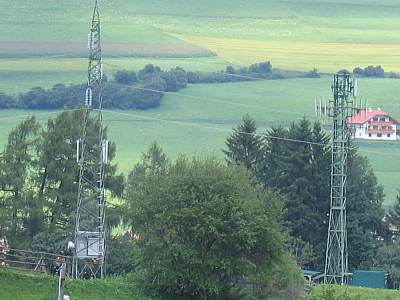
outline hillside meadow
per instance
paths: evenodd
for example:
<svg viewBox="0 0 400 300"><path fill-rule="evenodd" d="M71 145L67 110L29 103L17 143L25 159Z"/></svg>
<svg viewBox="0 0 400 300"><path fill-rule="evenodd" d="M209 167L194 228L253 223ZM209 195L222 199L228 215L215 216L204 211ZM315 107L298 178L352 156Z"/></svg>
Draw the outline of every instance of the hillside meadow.
<svg viewBox="0 0 400 300"><path fill-rule="evenodd" d="M316 95L329 100L331 77L327 76L317 79L292 79L220 84L205 84L191 85L178 93L166 94L160 108L144 111L128 111L106 110L104 114L104 122L109 128L109 138L117 143L117 162L121 172L128 173L153 141L157 141L171 158L176 158L179 154L204 156L212 155L223 159L222 148L227 137L245 114L251 115L257 122L260 135L273 126L289 126L292 121L297 121L305 117L314 122L314 99ZM397 174L400 169L400 142L357 142L360 153L368 157L380 182L384 186L386 195L386 205L394 202L398 187ZM380 107L396 118L400 120L400 106L396 102L400 90L399 79L360 79L360 98L367 100L369 106ZM5 144L9 130L27 115L36 114L38 119L43 122L59 112L55 111L4 110L0 112L0 143ZM385 89L385 97L379 92Z"/></svg>
<svg viewBox="0 0 400 300"><path fill-rule="evenodd" d="M0 270L0 299L5 300L55 300L58 296L58 282L56 276L49 276L33 274L29 274L7 270ZM102 299L113 300L149 300L154 299L145 296L140 292L138 288L128 284L121 279L111 278L106 280L75 280L67 279L66 284L66 294L70 296L72 300L98 300Z"/></svg>
<svg viewBox="0 0 400 300"><path fill-rule="evenodd" d="M0 299L5 300L54 300L57 296L57 278L53 276L49 276L10 271L4 269L0 271ZM66 284L66 293L74 300L98 300L102 299L113 300L157 300L156 298L145 296L139 287L129 284L129 281L117 277L104 280L75 280L67 279ZM396 300L400 298L400 292L395 290L373 289L355 287L327 286L320 285L314 287L311 293L311 300L327 300L324 296L328 291L336 297L331 299L343 299L384 300ZM283 300L285 299L273 298L271 300Z"/></svg>

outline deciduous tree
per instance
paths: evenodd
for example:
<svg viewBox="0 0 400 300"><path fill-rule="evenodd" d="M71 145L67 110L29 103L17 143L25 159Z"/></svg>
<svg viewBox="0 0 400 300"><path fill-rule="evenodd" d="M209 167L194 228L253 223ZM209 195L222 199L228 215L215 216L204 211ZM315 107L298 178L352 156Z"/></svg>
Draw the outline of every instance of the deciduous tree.
<svg viewBox="0 0 400 300"><path fill-rule="evenodd" d="M153 147L129 178L126 196L128 216L133 229L139 237L135 262L135 268L142 283L149 286L158 294L185 299L233 299L234 289L250 285L261 294L271 290L272 286L285 289L298 274L284 248L286 236L281 217L283 200L273 192L265 190L254 182L251 176L243 167L234 165L227 166L213 159L191 160L181 157L175 162L166 164L165 156ZM277 278L270 275L287 267L287 274L280 273L279 284Z"/></svg>

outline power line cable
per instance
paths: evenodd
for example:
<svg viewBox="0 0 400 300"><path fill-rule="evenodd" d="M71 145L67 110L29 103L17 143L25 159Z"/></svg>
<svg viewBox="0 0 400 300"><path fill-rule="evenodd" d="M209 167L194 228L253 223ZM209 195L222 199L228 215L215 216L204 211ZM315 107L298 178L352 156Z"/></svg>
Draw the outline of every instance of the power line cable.
<svg viewBox="0 0 400 300"><path fill-rule="evenodd" d="M191 122L175 120L171 120L163 119L156 117L144 116L136 114L128 113L124 113L111 110L103 110L104 112L143 119L179 125L183 126L187 126L200 128L223 132L229 133L233 132L229 129L225 129ZM295 139L293 139L280 137L263 134L255 134L244 132L236 131L239 133L247 135L263 137L290 142L303 143L312 145L325 146L329 146L325 144ZM3 120L17 120L22 119L33 116L52 115L57 113L78 111L84 108L78 108L76 109L61 110L49 112L36 114L30 114L20 115L12 117L0 117L0 121ZM386 156L400 156L400 154L361 149L362 145L359 147L353 147L349 149L351 149L373 154L378 154ZM116 120L110 120L117 122L124 121L128 122L133 120ZM106 119L105 122L109 122Z"/></svg>
<svg viewBox="0 0 400 300"><path fill-rule="evenodd" d="M216 131L232 133L230 129L221 128L189 122L176 120L171 120L163 119L156 117L144 116L136 114L131 114L119 112L111 110L105 110L105 112L110 113L126 116L133 117L150 120L173 124L183 126L187 126L207 129ZM266 137L267 138L284 141L298 143L321 146L325 147L330 145L323 143L312 142L303 140L273 136L266 134L251 133L239 131L235 131L241 134L252 136ZM400 156L400 154L390 153L385 152L373 151L363 149L362 151L365 152L385 155L388 156ZM359 150L359 147L350 147L349 149L355 150Z"/></svg>
<svg viewBox="0 0 400 300"><path fill-rule="evenodd" d="M142 119L146 119L155 121L166 122L175 124L184 125L201 128L226 132L231 132L231 130L193 123L184 121L172 120L168 120L155 117L142 116L137 114L130 114L118 112L110 110L106 110L106 112L123 115L128 117L134 116ZM35 116L50 115L67 111L75 111L84 109L82 108L76 108L78 109L61 110L49 112L34 114L30 114L22 115L11 117L0 117L0 121L3 120L13 120L26 118L31 116ZM287 141L292 142L301 142L314 145L327 146L324 144L292 139L284 138L280 137L268 136L269 138ZM400 156L400 154L389 154L386 152L382 152L370 150L360 149L360 151L374 154L378 154L392 156ZM184 96L190 96L190 98L201 99L208 99L208 97L201 97L169 92L165 92L175 95ZM238 132L243 134L254 135L264 137L267 135L258 134L254 134L243 132ZM154 92L159 92L165 93L162 91L156 90L136 87L138 88ZM229 104L233 104L231 102L218 99L211 98L212 100L221 102L222 101ZM264 107L260 106L256 106L257 108L268 109ZM288 113L288 111L278 111L281 112ZM243 105L249 106L245 104L239 104ZM112 121L118 121L117 119ZM358 147L353 149L359 149Z"/></svg>
<svg viewBox="0 0 400 300"><path fill-rule="evenodd" d="M83 110L83 108L77 108L75 109L71 109L55 110L50 112L36 113L31 114L33 113L23 115L19 115L10 117L0 117L0 121L5 120L17 120L24 119L29 117L38 116L51 115L59 113L67 112L71 112L76 111Z"/></svg>
<svg viewBox="0 0 400 300"><path fill-rule="evenodd" d="M102 110L107 113L108 113L149 120L156 121L184 126L187 126L200 128L222 132L231 133L231 129L220 128L191 122L175 120L169 120L156 117L146 116L141 115L137 114L128 113L124 113L111 110ZM302 140L273 136L265 134L256 134L245 132L240 131L236 131L236 132L247 135L263 137L290 142L301 143L312 145L323 146L330 146L323 143L319 143ZM79 108L75 109L61 110L49 112L36 114L30 114L20 115L12 117L0 117L0 121L3 120L16 120L25 118L33 116L46 115L50 115L58 113L67 112L71 112L81 110L85 108ZM400 156L400 154L391 153L362 149L359 147L352 147L349 149L357 150L368 153L384 155L385 156ZM115 119L114 122L123 121L135 121L133 120L119 120ZM107 122L107 120L104 121Z"/></svg>
<svg viewBox="0 0 400 300"><path fill-rule="evenodd" d="M228 101L224 99L209 97L197 96L180 93L164 91L155 89L141 87L122 84L116 83L112 84L126 86L131 88L134 89L153 92L176 96L189 98L199 100L205 100L213 102L229 104L229 105L233 105L245 107L249 107L280 113L289 114L293 114L310 117L311 118L316 118L299 112L298 112L268 108L264 106L234 102Z"/></svg>

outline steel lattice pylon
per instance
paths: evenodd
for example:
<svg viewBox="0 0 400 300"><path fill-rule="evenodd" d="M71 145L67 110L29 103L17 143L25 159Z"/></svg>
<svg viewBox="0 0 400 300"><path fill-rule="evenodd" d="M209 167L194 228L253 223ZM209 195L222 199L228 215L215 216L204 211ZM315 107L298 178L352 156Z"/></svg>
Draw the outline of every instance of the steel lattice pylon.
<svg viewBox="0 0 400 300"><path fill-rule="evenodd" d="M332 144L331 181L331 202L325 266L325 271L324 284L338 284L342 285L346 283L346 277L348 273L347 231L346 228L346 198L347 170L349 147L351 132L347 125L347 121L352 116L354 111L353 102L353 97L355 93L355 87L353 79L346 73L340 73L334 76L334 81L332 87L334 98L330 101L329 114L333 121Z"/></svg>
<svg viewBox="0 0 400 300"><path fill-rule="evenodd" d="M74 268L73 273L76 278L83 278L104 277L104 270L103 266L105 257L105 192L104 181L105 167L108 161L108 141L104 139L102 119L102 67L100 19L97 0L96 0L91 27L88 37L89 58L88 73L88 80L85 101L85 115L80 139L77 142L77 161L80 167L78 195L75 225L75 240L76 252L74 258ZM94 123L98 130L98 135L89 129ZM93 110L93 104L96 104L98 110Z"/></svg>

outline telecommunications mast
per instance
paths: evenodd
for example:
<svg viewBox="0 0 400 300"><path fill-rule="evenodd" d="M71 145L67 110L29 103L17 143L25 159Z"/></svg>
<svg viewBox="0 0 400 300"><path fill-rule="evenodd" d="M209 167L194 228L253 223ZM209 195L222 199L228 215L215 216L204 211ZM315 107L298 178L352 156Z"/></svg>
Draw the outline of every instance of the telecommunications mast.
<svg viewBox="0 0 400 300"><path fill-rule="evenodd" d="M104 181L105 167L108 162L108 141L104 138L104 134L102 120L102 86L103 80L101 54L100 17L97 0L96 1L90 31L88 37L89 58L87 87L85 97L85 114L80 138L77 142L76 147L77 162L80 168L78 194L75 225L75 233L74 237L76 249L74 257L73 275L77 278L92 278L104 276L104 264L106 244L105 243L105 192ZM93 135L93 126L98 127L98 132ZM92 109L96 106L95 110Z"/></svg>
<svg viewBox="0 0 400 300"><path fill-rule="evenodd" d="M348 122L358 110L354 105L354 100L357 90L357 85L355 80L347 73L339 73L334 76L332 88L334 96L329 104L329 116L332 120L332 150L331 173L331 186L329 224L326 254L324 284L336 284L343 285L347 283L348 269L347 230L346 226L347 178L347 171L349 150L352 133L348 125Z"/></svg>

